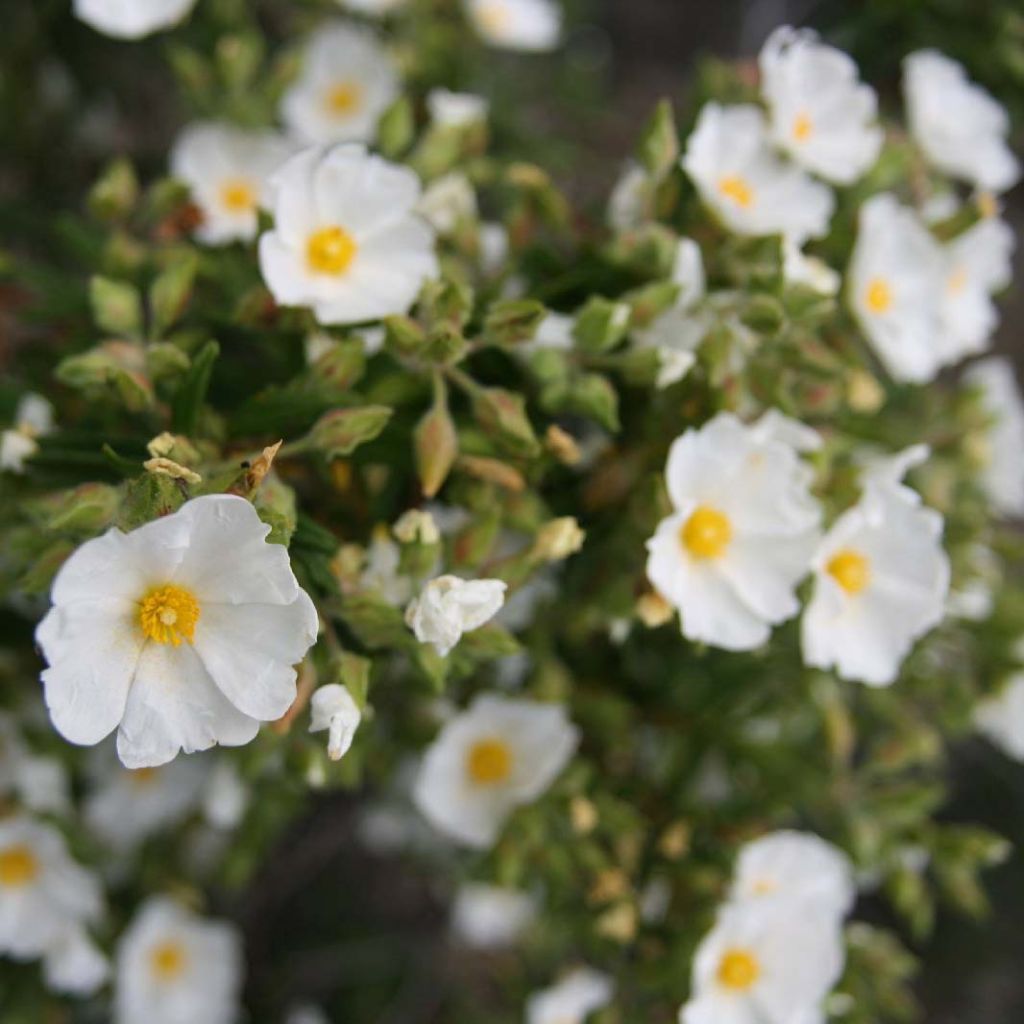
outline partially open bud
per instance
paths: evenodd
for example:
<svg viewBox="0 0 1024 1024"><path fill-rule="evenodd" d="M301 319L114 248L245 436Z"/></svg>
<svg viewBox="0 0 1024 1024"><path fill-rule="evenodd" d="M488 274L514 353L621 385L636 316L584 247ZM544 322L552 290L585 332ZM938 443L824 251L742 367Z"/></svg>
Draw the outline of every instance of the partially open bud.
<svg viewBox="0 0 1024 1024"><path fill-rule="evenodd" d="M543 525L537 535L532 551L533 557L541 560L553 562L562 560L579 551L585 538L585 533L580 527L575 517L568 516L554 519Z"/></svg>
<svg viewBox="0 0 1024 1024"><path fill-rule="evenodd" d="M674 613L672 607L658 591L651 591L642 595L636 602L636 613L641 622L649 628L656 628L670 621Z"/></svg>

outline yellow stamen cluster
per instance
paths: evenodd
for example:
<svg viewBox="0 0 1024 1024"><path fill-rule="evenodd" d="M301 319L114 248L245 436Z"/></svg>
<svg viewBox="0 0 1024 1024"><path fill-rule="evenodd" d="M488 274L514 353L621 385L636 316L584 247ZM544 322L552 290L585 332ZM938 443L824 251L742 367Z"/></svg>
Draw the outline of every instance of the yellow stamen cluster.
<svg viewBox="0 0 1024 1024"><path fill-rule="evenodd" d="M326 98L326 105L331 115L341 118L351 116L362 106L363 98L363 88L359 83L349 80L343 80L335 84L329 91Z"/></svg>
<svg viewBox="0 0 1024 1024"><path fill-rule="evenodd" d="M11 888L19 888L27 885L34 881L39 873L40 867L39 862L34 852L27 846L19 844L0 850L0 886Z"/></svg>
<svg viewBox="0 0 1024 1024"><path fill-rule="evenodd" d="M891 308L893 301L892 289L884 279L876 277L869 281L865 294L865 302L869 311L875 314L883 314Z"/></svg>
<svg viewBox="0 0 1024 1024"><path fill-rule="evenodd" d="M257 203L257 195L256 190L251 182L243 178L234 178L226 181L222 184L220 191L221 202L226 209L233 213L244 213L253 210Z"/></svg>
<svg viewBox="0 0 1024 1024"><path fill-rule="evenodd" d="M187 954L182 944L175 940L168 940L153 947L150 951L149 959L152 972L157 979L164 982L171 981L179 977L184 972L187 962Z"/></svg>
<svg viewBox="0 0 1024 1024"><path fill-rule="evenodd" d="M841 588L849 594L854 595L864 590L870 581L871 570L869 560L863 555L851 549L845 549L832 556L825 569L837 582Z"/></svg>
<svg viewBox="0 0 1024 1024"><path fill-rule="evenodd" d="M743 949L729 949L722 957L719 963L717 974L717 978L720 984L735 991L743 991L749 989L757 980L761 972L760 965L756 957L748 951Z"/></svg>
<svg viewBox="0 0 1024 1024"><path fill-rule="evenodd" d="M695 558L708 559L720 557L724 553L732 538L732 526L728 517L718 510L709 506L699 506L687 520L680 531L680 541L685 550Z"/></svg>
<svg viewBox="0 0 1024 1024"><path fill-rule="evenodd" d="M754 201L754 191L748 182L741 175L728 175L721 178L718 182L718 190L725 197L731 200L744 209L750 208Z"/></svg>
<svg viewBox="0 0 1024 1024"><path fill-rule="evenodd" d="M500 739L485 739L477 742L470 748L466 763L467 774L474 783L485 785L491 785L503 782L509 777L512 769L512 753L508 745Z"/></svg>
<svg viewBox="0 0 1024 1024"><path fill-rule="evenodd" d="M193 642L196 625L200 616L200 606L194 595L183 587L170 584L152 589L139 603L139 624L146 637L158 643L178 645L184 640Z"/></svg>
<svg viewBox="0 0 1024 1024"><path fill-rule="evenodd" d="M804 142L808 140L812 134L814 129L813 121L808 114L802 112L796 116L793 122L792 131L793 138L798 142Z"/></svg>
<svg viewBox="0 0 1024 1024"><path fill-rule="evenodd" d="M311 271L322 274L339 276L345 273L355 257L357 250L357 245L353 238L340 226L329 226L314 232L307 241L307 262Z"/></svg>

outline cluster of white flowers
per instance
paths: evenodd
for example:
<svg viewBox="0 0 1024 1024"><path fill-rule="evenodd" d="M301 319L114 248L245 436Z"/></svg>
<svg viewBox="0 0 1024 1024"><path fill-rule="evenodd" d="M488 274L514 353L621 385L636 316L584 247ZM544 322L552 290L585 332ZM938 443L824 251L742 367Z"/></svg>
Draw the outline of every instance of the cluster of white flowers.
<svg viewBox="0 0 1024 1024"><path fill-rule="evenodd" d="M731 650L755 649L768 639L770 628L798 614L797 586L813 569L816 587L803 619L803 650L807 664L835 668L843 677L881 686L893 681L913 642L942 619L949 582L949 562L941 546L941 515L921 506L919 495L899 481L904 471L928 455L918 448L888 466L864 474L862 499L821 536L821 510L810 492L812 472L799 453L821 445L817 434L773 412L747 427L732 415L722 413L699 430L689 430L672 444L666 469L666 484L674 511L660 523L648 544L647 574L655 588L679 613L685 637Z"/></svg>
<svg viewBox="0 0 1024 1024"><path fill-rule="evenodd" d="M694 959L691 998L679 1011L680 1024L719 1024L725 1020L739 1024L786 1024L824 1020L823 1001L840 977L845 959L841 925L855 898L850 864L840 851L811 833L780 831L751 842L740 852L728 901L720 910L714 926L701 942Z"/></svg>

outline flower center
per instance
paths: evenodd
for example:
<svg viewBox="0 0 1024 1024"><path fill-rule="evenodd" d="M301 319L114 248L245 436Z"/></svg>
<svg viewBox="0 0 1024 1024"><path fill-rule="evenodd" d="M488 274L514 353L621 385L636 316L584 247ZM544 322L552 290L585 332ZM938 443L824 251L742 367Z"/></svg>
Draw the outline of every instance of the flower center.
<svg viewBox="0 0 1024 1024"><path fill-rule="evenodd" d="M801 112L795 117L792 128L792 137L798 142L805 142L812 135L814 128L813 121L807 113Z"/></svg>
<svg viewBox="0 0 1024 1024"><path fill-rule="evenodd" d="M687 520L680 532L680 539L683 546L693 557L700 559L716 558L722 555L732 539L732 527L729 519L724 513L708 506L699 506Z"/></svg>
<svg viewBox="0 0 1024 1024"><path fill-rule="evenodd" d="M482 785L503 783L509 776L512 768L512 754L510 748L504 741L497 739L485 739L474 744L469 751L466 764L467 773L473 782Z"/></svg>
<svg viewBox="0 0 1024 1024"><path fill-rule="evenodd" d="M774 879L768 878L760 878L755 881L751 888L752 892L758 896L770 895L778 890L778 884Z"/></svg>
<svg viewBox="0 0 1024 1024"><path fill-rule="evenodd" d="M158 768L129 769L129 776L132 783L141 788L149 787L156 779L158 774Z"/></svg>
<svg viewBox="0 0 1024 1024"><path fill-rule="evenodd" d="M876 277L869 281L865 295L866 304L870 312L877 314L883 314L891 308L893 300L892 290L884 279Z"/></svg>
<svg viewBox="0 0 1024 1024"><path fill-rule="evenodd" d="M727 988L739 991L747 990L755 983L761 972L759 963L755 956L745 949L730 949L725 952L719 963L717 975L719 983Z"/></svg>
<svg viewBox="0 0 1024 1024"><path fill-rule="evenodd" d="M509 24L509 13L505 5L499 2L488 2L478 8L478 18L484 29L493 34L502 34Z"/></svg>
<svg viewBox="0 0 1024 1024"><path fill-rule="evenodd" d="M338 276L342 275L350 266L357 252L357 244L345 230L337 225L316 230L309 238L307 244L307 262L311 270L316 273Z"/></svg>
<svg viewBox="0 0 1024 1024"><path fill-rule="evenodd" d="M146 637L159 643L178 646L184 638L192 643L197 622L200 616L200 607L198 601L190 591L171 583L151 590L140 602L139 622Z"/></svg>
<svg viewBox="0 0 1024 1024"><path fill-rule="evenodd" d="M28 885L38 876L40 867L37 857L29 847L20 844L5 848L0 853L0 886L12 888L18 888Z"/></svg>
<svg viewBox="0 0 1024 1024"><path fill-rule="evenodd" d="M243 178L234 178L226 181L221 185L220 194L222 205L229 211L233 213L245 213L254 209L256 205L256 191L251 182Z"/></svg>
<svg viewBox="0 0 1024 1024"><path fill-rule="evenodd" d="M754 203L754 191L745 178L739 175L727 175L718 180L718 188L720 193L744 209L748 208Z"/></svg>
<svg viewBox="0 0 1024 1024"><path fill-rule="evenodd" d="M341 118L352 116L361 106L363 98L363 88L359 83L351 80L343 80L336 83L327 93L326 103L329 113L336 117Z"/></svg>
<svg viewBox="0 0 1024 1024"><path fill-rule="evenodd" d="M860 553L850 549L845 549L834 555L826 566L826 570L836 581L843 590L852 595L863 591L867 586L870 580L870 565L868 559Z"/></svg>
<svg viewBox="0 0 1024 1024"><path fill-rule="evenodd" d="M153 947L150 952L150 965L153 973L159 981L168 982L180 977L185 969L187 961L187 954L181 942L176 940L167 940Z"/></svg>
<svg viewBox="0 0 1024 1024"><path fill-rule="evenodd" d="M959 266L947 277L947 289L950 293L955 295L961 293L968 283L968 275L966 270L963 266Z"/></svg>
<svg viewBox="0 0 1024 1024"><path fill-rule="evenodd" d="M994 218L998 214L999 210L998 202L994 194L988 191L981 191L977 197L977 203L979 211L982 217L988 219Z"/></svg>

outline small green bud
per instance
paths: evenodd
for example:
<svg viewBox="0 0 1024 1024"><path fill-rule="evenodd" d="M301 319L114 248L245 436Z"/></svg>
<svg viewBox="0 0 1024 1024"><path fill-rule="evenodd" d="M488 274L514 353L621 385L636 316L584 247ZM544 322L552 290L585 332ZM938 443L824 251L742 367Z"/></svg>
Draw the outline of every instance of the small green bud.
<svg viewBox="0 0 1024 1024"><path fill-rule="evenodd" d="M539 452L539 444L525 410L525 400L523 396L500 388L482 388L473 395L473 412L477 421L484 430L493 435L503 446L518 455L531 456Z"/></svg>
<svg viewBox="0 0 1024 1024"><path fill-rule="evenodd" d="M546 308L539 302L529 299L499 300L492 304L485 318L483 329L483 335L488 342L500 345L512 345L527 341L533 338L539 326L547 314Z"/></svg>
<svg viewBox="0 0 1024 1024"><path fill-rule="evenodd" d="M658 104L644 131L640 142L639 153L641 162L651 177L656 181L661 179L673 169L679 157L680 147L672 104L666 99L662 99Z"/></svg>
<svg viewBox="0 0 1024 1024"><path fill-rule="evenodd" d="M131 162L122 156L111 162L93 186L89 194L88 201L89 208L95 217L105 221L123 220L131 214L139 197L139 183Z"/></svg>
<svg viewBox="0 0 1024 1024"><path fill-rule="evenodd" d="M434 377L434 400L431 408L416 426L414 434L414 445L417 468L423 493L428 498L434 497L443 485L458 454L458 437L448 409L446 388L439 374Z"/></svg>
<svg viewBox="0 0 1024 1024"><path fill-rule="evenodd" d="M333 410L320 418L309 433L309 441L329 459L349 455L360 445L376 438L382 431L391 417L393 410L385 406L371 405L367 406Z"/></svg>
<svg viewBox="0 0 1024 1024"><path fill-rule="evenodd" d="M90 301L95 322L103 330L124 338L135 338L141 336L143 323L142 301L139 292L133 285L96 275L92 278L89 285Z"/></svg>
<svg viewBox="0 0 1024 1024"><path fill-rule="evenodd" d="M631 311L629 304L621 302L614 302L596 295L588 301L578 315L573 328L573 336L582 350L594 353L603 353L613 348L623 340L630 325Z"/></svg>
<svg viewBox="0 0 1024 1024"><path fill-rule="evenodd" d="M191 296L198 265L198 257L192 250L183 250L174 260L171 265L158 276L149 289L149 304L151 316L150 330L153 337L160 338L180 318Z"/></svg>

